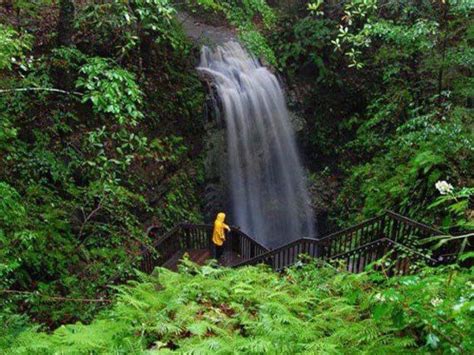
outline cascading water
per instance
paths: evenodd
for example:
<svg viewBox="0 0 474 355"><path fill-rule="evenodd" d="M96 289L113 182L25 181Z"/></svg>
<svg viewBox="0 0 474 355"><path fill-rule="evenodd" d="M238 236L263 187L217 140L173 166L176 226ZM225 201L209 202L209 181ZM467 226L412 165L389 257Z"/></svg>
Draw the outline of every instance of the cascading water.
<svg viewBox="0 0 474 355"><path fill-rule="evenodd" d="M236 42L229 42L213 50L203 47L201 55L201 62L198 70L211 76L216 85L217 93L221 102L226 123L232 208L233 224L240 226L242 230L268 246L275 247L302 237L315 237L315 219L311 209L302 166L298 154L293 129L290 122L283 92L276 77L251 56Z"/></svg>

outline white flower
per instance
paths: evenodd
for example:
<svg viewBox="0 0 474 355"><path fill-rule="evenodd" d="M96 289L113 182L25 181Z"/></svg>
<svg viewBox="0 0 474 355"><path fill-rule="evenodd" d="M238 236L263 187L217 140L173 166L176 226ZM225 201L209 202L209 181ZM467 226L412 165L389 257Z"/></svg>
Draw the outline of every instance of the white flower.
<svg viewBox="0 0 474 355"><path fill-rule="evenodd" d="M378 301L383 302L385 302L386 298L380 293L377 293L374 298Z"/></svg>
<svg viewBox="0 0 474 355"><path fill-rule="evenodd" d="M433 306L436 307L438 306L443 302L442 299L436 297L436 298L431 299L431 301L430 301Z"/></svg>
<svg viewBox="0 0 474 355"><path fill-rule="evenodd" d="M452 185L447 182L443 180L444 181L440 181L436 182L435 186L438 191L439 191L441 195L445 195L449 193L452 193L454 188Z"/></svg>

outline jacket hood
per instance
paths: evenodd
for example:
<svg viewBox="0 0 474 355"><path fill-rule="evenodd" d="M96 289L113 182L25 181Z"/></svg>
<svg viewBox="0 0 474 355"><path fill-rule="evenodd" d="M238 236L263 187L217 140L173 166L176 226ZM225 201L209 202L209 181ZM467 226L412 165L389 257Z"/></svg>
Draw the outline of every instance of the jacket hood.
<svg viewBox="0 0 474 355"><path fill-rule="evenodd" d="M221 212L217 214L217 216L216 221L220 222L224 222L226 214L225 216L225 213Z"/></svg>

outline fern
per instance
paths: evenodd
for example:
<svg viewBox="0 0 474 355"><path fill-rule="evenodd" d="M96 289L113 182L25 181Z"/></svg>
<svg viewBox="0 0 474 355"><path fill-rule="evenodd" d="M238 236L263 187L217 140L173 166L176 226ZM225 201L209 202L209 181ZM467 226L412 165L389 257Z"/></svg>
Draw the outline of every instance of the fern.
<svg viewBox="0 0 474 355"><path fill-rule="evenodd" d="M374 271L356 275L338 272L332 267L321 267L311 264L291 268L284 274L280 275L263 266L236 269L216 268L213 264L200 267L185 259L178 273L159 268L151 275L140 275L140 280L119 287L114 307L103 313L89 325L78 324L63 326L50 335L43 333L38 328L21 327L9 332L10 348L0 339L0 345L9 353L159 353L207 354L318 353L329 354L353 352L368 353L402 353L416 351L432 351L434 346L443 351L468 351L473 349L472 314L469 309L472 299L472 270L453 271L448 268L431 269L423 268L417 276L394 277L388 280L382 278ZM448 279L451 286L445 287ZM442 320L437 312L443 313Z"/></svg>

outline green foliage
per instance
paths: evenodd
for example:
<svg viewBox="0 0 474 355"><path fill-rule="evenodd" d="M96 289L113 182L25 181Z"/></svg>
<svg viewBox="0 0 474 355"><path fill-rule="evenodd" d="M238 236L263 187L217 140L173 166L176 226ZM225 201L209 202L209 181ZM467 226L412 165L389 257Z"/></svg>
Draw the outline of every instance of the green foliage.
<svg viewBox="0 0 474 355"><path fill-rule="evenodd" d="M279 55L278 60L280 68L290 75L295 75L295 73L303 67L313 65L317 67L318 73L318 82L324 80L329 73L324 62L324 47L328 44L332 33L331 29L332 23L329 19L317 19L310 17L305 17L293 24L290 22L283 22L281 30L274 35L274 42L273 46L277 49Z"/></svg>
<svg viewBox="0 0 474 355"><path fill-rule="evenodd" d="M23 58L25 52L31 49L32 41L32 37L27 34L21 34L17 31L10 27L0 24L0 70L7 69L11 69L14 64L19 64Z"/></svg>
<svg viewBox="0 0 474 355"><path fill-rule="evenodd" d="M271 31L275 25L277 17L272 8L267 4L266 0L246 0L242 1L232 0L187 0L191 8L196 6L212 13L222 13L230 24L238 30L239 37L248 50L258 57L263 58L271 65L276 65L277 61L276 57L265 36L266 31Z"/></svg>
<svg viewBox="0 0 474 355"><path fill-rule="evenodd" d="M134 75L126 70L113 66L108 60L101 58L91 58L79 71L85 77L80 77L76 83L77 88L86 90L82 102L92 101L95 113L107 113L113 115L121 125L128 124L135 126L143 116L139 109L143 99L143 94L135 81Z"/></svg>
<svg viewBox="0 0 474 355"><path fill-rule="evenodd" d="M22 20L26 22L32 19L37 19L40 15L41 9L45 9L43 8L49 6L55 1L53 0L15 0L11 2L13 8L18 15L22 14Z"/></svg>
<svg viewBox="0 0 474 355"><path fill-rule="evenodd" d="M11 282L12 274L20 265L21 260L11 257L5 247L9 242L8 238L10 237L11 233L23 234L24 237L27 237L24 229L26 213L25 208L21 202L21 198L17 191L6 183L0 182L0 194L2 198L0 201L0 246L3 246L0 250L0 287L7 287Z"/></svg>
<svg viewBox="0 0 474 355"><path fill-rule="evenodd" d="M173 25L173 15L175 14L175 10L168 0L135 0L133 4L135 8L134 13L144 30L149 31L150 34L158 33L159 37L155 41L159 42L162 41L167 41L173 48L178 49L183 45L181 34ZM131 19L125 15L126 19L130 23Z"/></svg>
<svg viewBox="0 0 474 355"><path fill-rule="evenodd" d="M55 352L101 353L108 351L142 353L149 351L188 353L316 353L323 352L334 353L359 352L363 353L450 352L471 352L474 346L472 330L472 271L454 268L424 269L417 275L386 279L374 271L356 275L338 271L329 267L322 268L309 264L293 268L280 275L264 267L247 267L234 270L209 266L199 267L185 260L179 274L165 269L156 269L152 276L141 275L141 281L119 287L119 293L112 309L103 313L89 325L77 324L61 327L50 335L23 327L22 331L10 323L5 336L14 339L6 353Z"/></svg>
<svg viewBox="0 0 474 355"><path fill-rule="evenodd" d="M166 1L92 1L77 7L75 46L56 48L44 34L55 28L50 17L37 18L40 2L35 2L31 12L22 7L22 26L35 36L26 35L2 25L0 29L0 58L5 59L0 78L4 91L0 95L0 287L21 291L0 296L0 308L13 314L20 312L50 327L78 320L88 321L104 304L95 302L50 302L47 296L81 298L103 298L115 293L109 286L134 277L133 270L140 262L142 247L151 243L144 231L151 223L168 227L183 219L201 220L200 202L198 198L202 180L194 165L190 151L199 154L201 149L202 115L204 94L192 62L184 54L189 47L174 19L174 8ZM149 50L153 58L144 71L142 46L147 39L151 39ZM22 60L34 41L35 46L26 60ZM41 2L42 11L49 8L47 2Z"/></svg>
<svg viewBox="0 0 474 355"><path fill-rule="evenodd" d="M472 203L463 200L464 211L458 215L440 205L435 208L428 208L438 196L434 184L439 180L448 180L460 189L472 187L473 183L472 164L472 95L473 89L470 53L472 46L472 6L461 1L449 2L424 2L416 3L355 0L336 4L318 1L309 4L309 10L298 8L280 21L273 41L282 65L290 79L292 104L305 115L309 127L302 135L306 150L317 170L330 170L328 185L336 179L340 184L340 192L330 200L330 219L341 227L378 213L384 209L393 209L417 219L437 224L453 232L460 229L469 230L472 218Z"/></svg>
<svg viewBox="0 0 474 355"><path fill-rule="evenodd" d="M134 278L142 247L151 242L143 230L152 223L167 229L179 221L202 221L201 193L204 177L202 152L204 91L194 69L196 58L175 17L175 5L166 0L88 1L76 7L74 47L54 48L54 16L39 16L55 12L51 0L13 1L14 16L6 15L15 27L0 24L0 287L21 291L0 296L1 352L30 353L172 352L219 353L337 353L472 352L472 272L456 268L423 269L419 275L389 279L372 271L359 275L339 273L329 267L299 266L279 276L262 267L234 270L185 264L179 275L163 269L128 286L110 287ZM361 0L338 2L313 1L311 6L286 4L272 7L265 0L187 0L184 9L205 9L208 16L222 15L251 51L287 73L292 107L299 108L309 124L302 134L302 143L310 154L309 165L328 181L341 183L340 195L329 199L333 220L342 226L390 207L422 220L435 222L451 233L472 229L472 139L473 55L472 4L461 1L388 2ZM51 328L80 320L88 323L103 306L100 302L53 302L47 296L82 298L116 298L112 308L101 313L90 325L70 324L47 334L30 324L28 318ZM455 185L450 192L440 197L434 184L443 179ZM452 238L462 240L467 251L469 234ZM473 253L464 253L459 259L469 262Z"/></svg>
<svg viewBox="0 0 474 355"><path fill-rule="evenodd" d="M186 174L186 172L182 172L182 173L175 175L169 183L170 187L164 198L165 203L163 207L157 211L159 219L160 219L165 227L171 228L175 225L177 221L202 222L202 218L200 211L201 204L197 196L193 196L193 192L196 188L196 186L203 183L203 173L199 177L199 172L193 176Z"/></svg>
<svg viewBox="0 0 474 355"><path fill-rule="evenodd" d="M455 113L452 119L437 121L432 115L420 116L410 119L404 124L397 128L396 133L392 139L383 138L383 133L376 134L377 130L384 132L381 125L387 122L386 115L377 116L361 125L358 132L358 137L347 146L354 153L366 154L383 147L384 155L376 155L371 162L353 169L352 175L341 195L341 203L349 206L352 196L360 194L352 189L359 188L362 194L358 199L352 199L353 203L360 203L364 215L372 215L385 208L395 208L413 216L424 215L429 202L433 200L436 195L435 184L439 179L449 178L454 179L460 179L468 173L472 154L472 139L466 125L469 115L459 115ZM444 224L447 227L456 224L451 220L446 220Z"/></svg>
<svg viewBox="0 0 474 355"><path fill-rule="evenodd" d="M244 29L246 30L241 30L240 39L244 42L247 49L255 55L260 58L264 58L269 64L276 65L277 61L274 53L271 49L267 44L265 38L259 31L251 29Z"/></svg>
<svg viewBox="0 0 474 355"><path fill-rule="evenodd" d="M443 194L436 199L429 207L431 209L442 208L446 209L448 213L446 213L443 222L443 227L457 226L464 230L474 230L474 217L469 205L470 200L474 194L474 188L470 187L464 187L466 188L457 189L446 194Z"/></svg>
<svg viewBox="0 0 474 355"><path fill-rule="evenodd" d="M171 3L167 0L136 0L132 2L114 0L103 2L93 2L87 5L77 17L76 25L80 32L87 34L87 39L92 40L92 44L103 47L108 48L110 43L114 43L114 49L117 56L123 57L133 54L138 48L143 39L143 35L152 37L155 43L163 45L169 45L176 50L182 50L186 47L182 32L175 22L174 17L176 11Z"/></svg>

